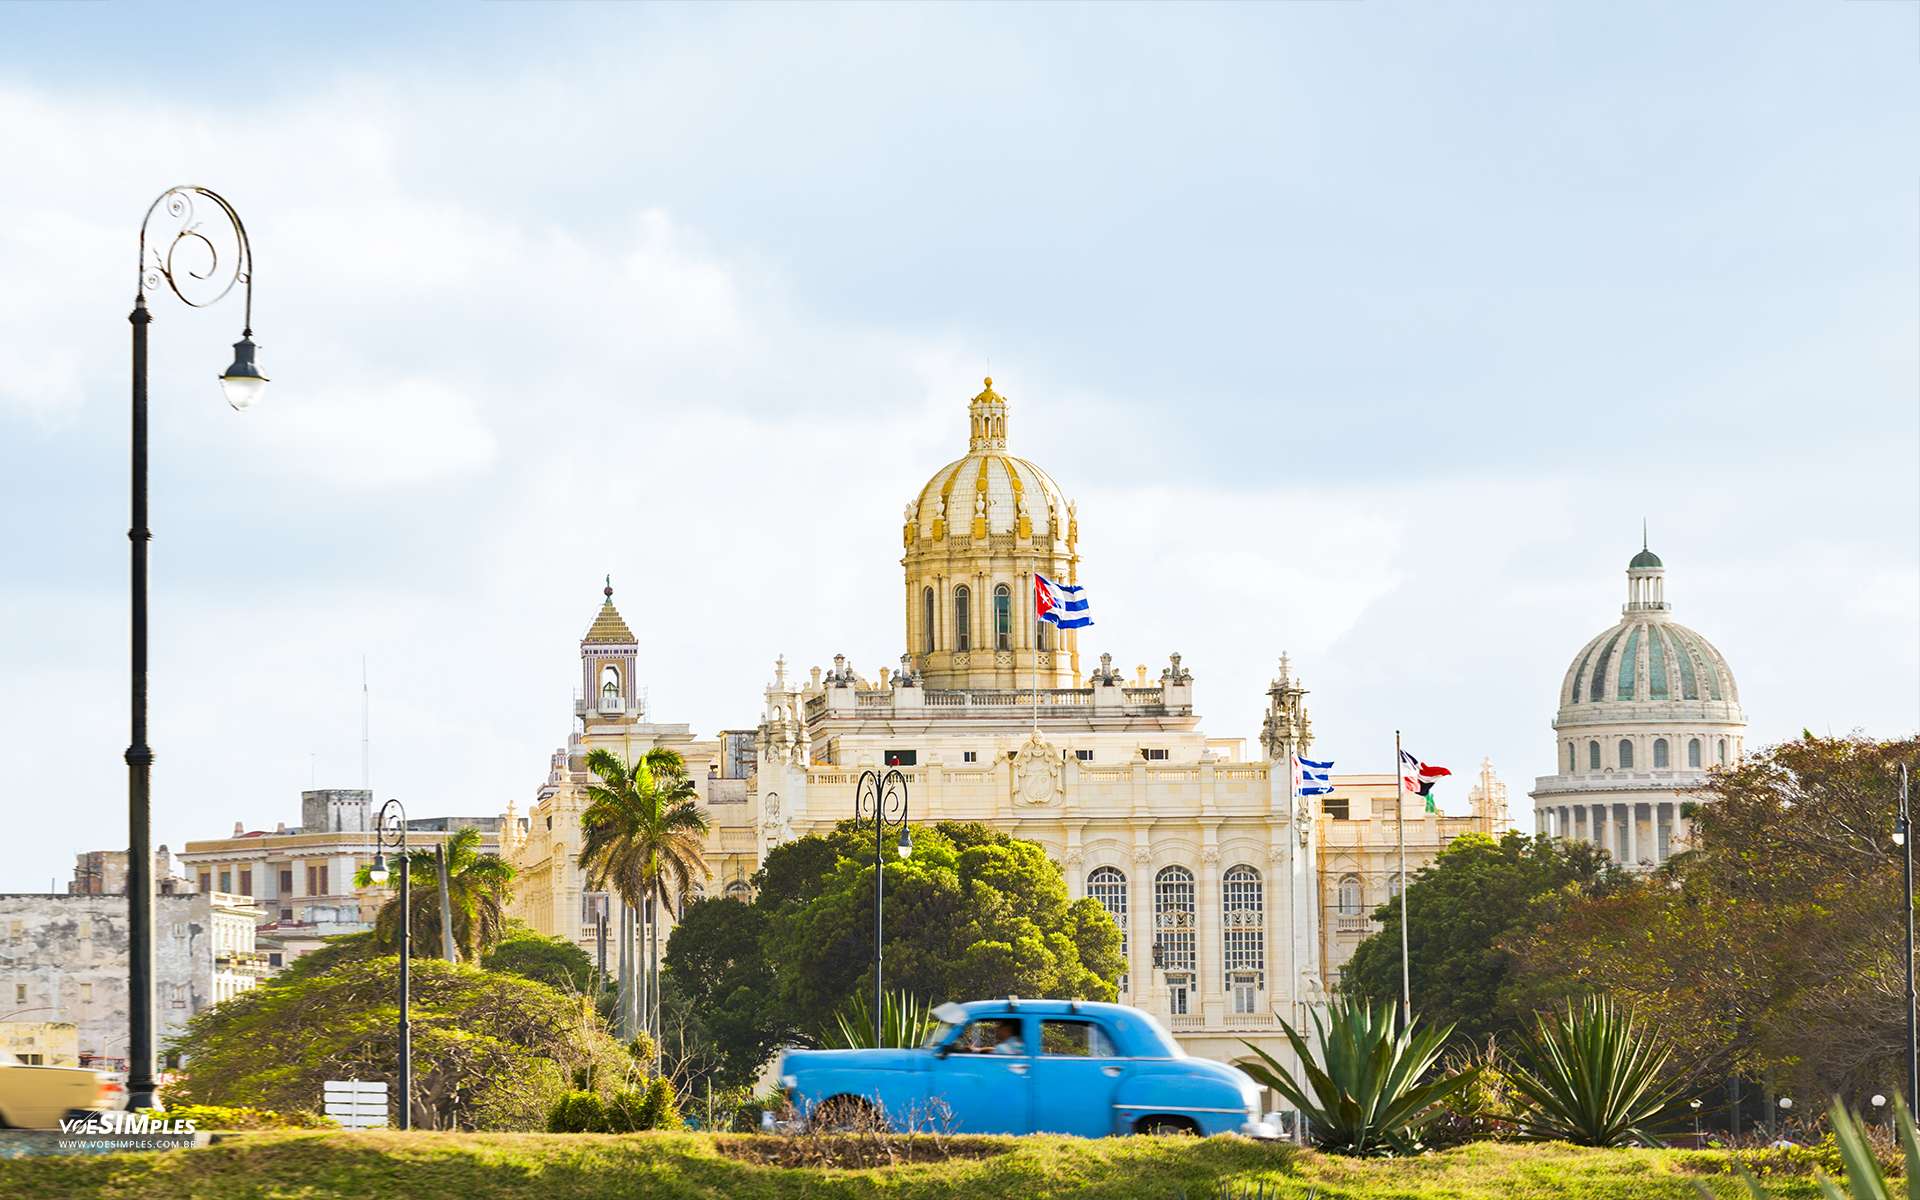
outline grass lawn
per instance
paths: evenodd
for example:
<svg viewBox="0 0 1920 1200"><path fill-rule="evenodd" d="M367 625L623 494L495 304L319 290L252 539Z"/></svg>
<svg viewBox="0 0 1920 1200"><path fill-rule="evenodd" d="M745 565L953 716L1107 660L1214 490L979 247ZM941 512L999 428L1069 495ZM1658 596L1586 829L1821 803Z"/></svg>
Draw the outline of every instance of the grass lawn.
<svg viewBox="0 0 1920 1200"><path fill-rule="evenodd" d="M766 1166L725 1152L749 1138L684 1134L593 1135L276 1132L237 1135L205 1149L111 1156L0 1160L0 1197L107 1200L410 1196L487 1200L494 1198L726 1197L732 1200L875 1198L1013 1198L1100 1197L1115 1200L1210 1200L1218 1183L1269 1181L1288 1200L1316 1193L1324 1200L1527 1200L1562 1196L1606 1200L1697 1200L1696 1180L1721 1197L1745 1196L1718 1152L1586 1150L1563 1146L1479 1144L1406 1161L1357 1161L1233 1139L965 1139L980 1156L865 1170ZM1813 1181L1805 1177L1768 1180L1781 1200L1817 1196Z"/></svg>

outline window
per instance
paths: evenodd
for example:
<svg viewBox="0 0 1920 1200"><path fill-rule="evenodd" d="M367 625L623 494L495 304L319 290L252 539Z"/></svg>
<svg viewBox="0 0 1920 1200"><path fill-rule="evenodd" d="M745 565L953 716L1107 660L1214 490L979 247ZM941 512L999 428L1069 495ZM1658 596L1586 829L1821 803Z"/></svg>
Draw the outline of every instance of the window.
<svg viewBox="0 0 1920 1200"><path fill-rule="evenodd" d="M962 757L963 763L977 763L977 751L968 750L962 752Z"/></svg>
<svg viewBox="0 0 1920 1200"><path fill-rule="evenodd" d="M735 880L727 885L723 893L726 898L745 902L749 900L751 895L751 887L743 880Z"/></svg>
<svg viewBox="0 0 1920 1200"><path fill-rule="evenodd" d="M921 642L923 653L931 653L935 647L936 600L934 591L931 587L923 588L922 601L922 629Z"/></svg>
<svg viewBox="0 0 1920 1200"><path fill-rule="evenodd" d="M279 919L283 921L291 921L293 918L293 909L284 907L279 910Z"/></svg>
<svg viewBox="0 0 1920 1200"><path fill-rule="evenodd" d="M1142 750L1143 758L1149 761L1166 761L1170 755L1166 748L1146 748Z"/></svg>
<svg viewBox="0 0 1920 1200"><path fill-rule="evenodd" d="M1035 626L1036 649L1043 652L1051 649L1051 623L1036 619Z"/></svg>
<svg viewBox="0 0 1920 1200"><path fill-rule="evenodd" d="M1697 738L1689 739L1687 754L1687 767L1698 769L1702 766L1702 752L1701 741Z"/></svg>
<svg viewBox="0 0 1920 1200"><path fill-rule="evenodd" d="M1232 1012L1236 1015L1248 1015L1257 1012L1257 979L1249 973L1240 973L1229 976L1229 989L1231 993L1233 1004Z"/></svg>
<svg viewBox="0 0 1920 1200"><path fill-rule="evenodd" d="M884 755L885 765L891 767L911 767L917 765L917 750L909 749L896 749L886 751Z"/></svg>
<svg viewBox="0 0 1920 1200"><path fill-rule="evenodd" d="M232 872L229 870L222 870L219 875L220 883L219 890L223 893L232 893Z"/></svg>
<svg viewBox="0 0 1920 1200"><path fill-rule="evenodd" d="M1656 769L1665 769L1670 766L1669 757L1669 744L1666 738L1656 738L1653 744L1653 757L1652 766Z"/></svg>
<svg viewBox="0 0 1920 1200"><path fill-rule="evenodd" d="M1100 866L1089 873L1087 880L1087 895L1100 903L1121 931L1120 953L1124 963L1128 952L1129 941L1127 880L1123 872L1113 866ZM1123 972L1118 983L1119 990L1124 994L1127 990L1127 977Z"/></svg>
<svg viewBox="0 0 1920 1200"><path fill-rule="evenodd" d="M307 894L315 896L325 895L329 892L328 864L307 866Z"/></svg>
<svg viewBox="0 0 1920 1200"><path fill-rule="evenodd" d="M1401 893L1402 877L1397 871L1389 875L1387 883L1387 892L1389 900L1397 899Z"/></svg>
<svg viewBox="0 0 1920 1200"><path fill-rule="evenodd" d="M1360 916L1362 909L1362 891L1359 879L1355 876L1347 876L1341 880L1338 886L1338 913L1343 916Z"/></svg>
<svg viewBox="0 0 1920 1200"><path fill-rule="evenodd" d="M279 895L288 896L294 892L293 871L288 868L279 870Z"/></svg>
<svg viewBox="0 0 1920 1200"><path fill-rule="evenodd" d="M1261 874L1251 866L1243 864L1229 868L1223 879L1223 962L1230 979L1237 973L1247 973L1257 981L1257 973L1264 971L1264 898Z"/></svg>
<svg viewBox="0 0 1920 1200"><path fill-rule="evenodd" d="M1082 762L1091 762L1094 758L1094 750L1082 748L1074 751L1076 760Z"/></svg>
<svg viewBox="0 0 1920 1200"><path fill-rule="evenodd" d="M955 587L953 594L954 626L953 646L955 650L961 652L969 651L971 646L970 627L970 590L965 586Z"/></svg>
<svg viewBox="0 0 1920 1200"><path fill-rule="evenodd" d="M1717 740L1717 762L1724 766L1728 761L1728 749L1726 739L1722 738Z"/></svg>
<svg viewBox="0 0 1920 1200"><path fill-rule="evenodd" d="M600 690L600 710L605 711L618 711L620 707L621 693L619 671L614 665L608 664L602 667Z"/></svg>
<svg viewBox="0 0 1920 1200"><path fill-rule="evenodd" d="M968 1024L959 1037L950 1044L951 1052L963 1054L1022 1054L1021 1021L1019 1017L999 1017L974 1020Z"/></svg>
<svg viewBox="0 0 1920 1200"><path fill-rule="evenodd" d="M241 869L239 873L239 888L240 894L249 896L253 895L252 873L251 869Z"/></svg>
<svg viewBox="0 0 1920 1200"><path fill-rule="evenodd" d="M1601 754L1598 740L1589 742L1588 766L1590 771L1597 771L1601 769Z"/></svg>
<svg viewBox="0 0 1920 1200"><path fill-rule="evenodd" d="M1576 754L1574 744L1570 742L1567 746L1567 764L1566 769L1569 774L1575 773L1576 767Z"/></svg>
<svg viewBox="0 0 1920 1200"><path fill-rule="evenodd" d="M210 872L200 872L198 877L199 881L199 890L204 894L212 891L212 887L211 883L212 879Z"/></svg>
<svg viewBox="0 0 1920 1200"><path fill-rule="evenodd" d="M1196 963L1195 930L1195 887L1193 874L1182 866L1169 866L1159 871L1155 881L1155 934L1161 966L1170 973L1193 971Z"/></svg>
<svg viewBox="0 0 1920 1200"><path fill-rule="evenodd" d="M1042 1020L1041 1025L1041 1055L1052 1057L1081 1057L1106 1058L1116 1056L1112 1044L1102 1029L1092 1022L1073 1020Z"/></svg>
<svg viewBox="0 0 1920 1200"><path fill-rule="evenodd" d="M280 952L270 952L267 957L270 966L277 968L284 966L284 955Z"/></svg>
<svg viewBox="0 0 1920 1200"><path fill-rule="evenodd" d="M1634 765L1633 745L1631 740L1623 738L1618 741L1618 765L1621 770L1631 769Z"/></svg>
<svg viewBox="0 0 1920 1200"><path fill-rule="evenodd" d="M993 595L993 610L995 649L999 651L1011 650L1011 626L1012 616L1011 591L1005 584L996 586Z"/></svg>
<svg viewBox="0 0 1920 1200"><path fill-rule="evenodd" d="M605 892L582 892L582 902L581 919L583 924L596 924L598 920L610 915L610 903L609 894Z"/></svg>
<svg viewBox="0 0 1920 1200"><path fill-rule="evenodd" d="M16 984L15 993L15 1002L18 1004L24 1004L27 999L27 984Z"/></svg>
<svg viewBox="0 0 1920 1200"><path fill-rule="evenodd" d="M79 990L80 1000L83 1005L90 1005L93 1001L93 983L90 981L83 981L80 985Z"/></svg>
<svg viewBox="0 0 1920 1200"><path fill-rule="evenodd" d="M1321 801L1321 809L1324 815L1336 820L1350 820L1350 799L1342 796L1328 796Z"/></svg>
<svg viewBox="0 0 1920 1200"><path fill-rule="evenodd" d="M1177 975L1168 978L1170 1012L1174 1015L1186 1015L1189 1011L1190 975Z"/></svg>
<svg viewBox="0 0 1920 1200"><path fill-rule="evenodd" d="M23 1065L36 1066L43 1065L44 1061L44 1056L39 1053L25 1053L17 1056Z"/></svg>

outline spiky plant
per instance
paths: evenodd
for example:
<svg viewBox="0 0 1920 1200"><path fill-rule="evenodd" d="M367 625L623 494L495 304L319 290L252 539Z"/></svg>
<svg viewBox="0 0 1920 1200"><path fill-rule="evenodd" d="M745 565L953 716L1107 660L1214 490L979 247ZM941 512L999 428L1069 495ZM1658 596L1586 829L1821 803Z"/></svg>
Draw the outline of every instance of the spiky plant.
<svg viewBox="0 0 1920 1200"><path fill-rule="evenodd" d="M1441 1103L1467 1086L1475 1076L1474 1069L1434 1072L1453 1026L1420 1028L1417 1017L1410 1017L1404 1029L1396 1032L1397 1003L1376 1006L1358 997L1340 997L1331 1004L1326 1022L1314 1011L1314 1046L1284 1020L1280 1022L1299 1062L1302 1080L1253 1043L1244 1043L1261 1061L1244 1067L1256 1081L1279 1092L1307 1119L1314 1142L1326 1150L1355 1155L1408 1154L1420 1150L1422 1131L1439 1115Z"/></svg>
<svg viewBox="0 0 1920 1200"><path fill-rule="evenodd" d="M903 990L883 993L881 1012L881 1040L878 1047L874 1043L874 1022L870 997L864 992L857 992L833 1014L832 1019L818 1032L817 1039L823 1048L834 1049L890 1048L919 1046L939 1022L932 1014L931 1006Z"/></svg>
<svg viewBox="0 0 1920 1200"><path fill-rule="evenodd" d="M1902 1099L1895 1097L1896 1127L1905 1158L1905 1185L1901 1188L1889 1179L1867 1141L1863 1123L1836 1098L1829 1114L1835 1142L1840 1152L1846 1183L1845 1187L1821 1173L1816 1176L1824 1200L1896 1200L1903 1196L1908 1200L1920 1200L1920 1139L1916 1138L1915 1122ZM1769 1200L1768 1193L1749 1172L1741 1168L1741 1176L1753 1200ZM1704 1186L1696 1183L1703 1196L1711 1198L1711 1194Z"/></svg>
<svg viewBox="0 0 1920 1200"><path fill-rule="evenodd" d="M1524 1139L1565 1141L1586 1147L1659 1146L1661 1136L1677 1130L1683 1122L1683 1083L1667 1073L1670 1052L1654 1031L1638 1023L1632 1010L1600 995L1569 1002L1563 1013L1537 1015L1534 1033L1522 1036L1509 1081L1522 1100L1517 1134Z"/></svg>

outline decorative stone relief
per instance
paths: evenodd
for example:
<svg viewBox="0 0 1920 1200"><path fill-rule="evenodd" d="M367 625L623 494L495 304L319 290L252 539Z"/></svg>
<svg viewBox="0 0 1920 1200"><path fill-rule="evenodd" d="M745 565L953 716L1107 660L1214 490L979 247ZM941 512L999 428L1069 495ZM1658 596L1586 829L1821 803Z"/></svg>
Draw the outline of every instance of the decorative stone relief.
<svg viewBox="0 0 1920 1200"><path fill-rule="evenodd" d="M1061 758L1058 750L1042 739L1036 733L1013 754L1013 779L1014 797L1017 803L1032 806L1050 805L1059 802L1064 796Z"/></svg>

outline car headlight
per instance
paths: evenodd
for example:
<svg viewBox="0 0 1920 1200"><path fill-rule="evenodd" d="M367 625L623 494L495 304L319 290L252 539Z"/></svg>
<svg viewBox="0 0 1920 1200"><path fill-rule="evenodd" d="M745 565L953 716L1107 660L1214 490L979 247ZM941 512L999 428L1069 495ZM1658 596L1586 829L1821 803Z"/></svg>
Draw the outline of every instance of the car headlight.
<svg viewBox="0 0 1920 1200"><path fill-rule="evenodd" d="M780 1076L780 1085L784 1090L793 1091L797 1086L797 1077L790 1074Z"/></svg>

